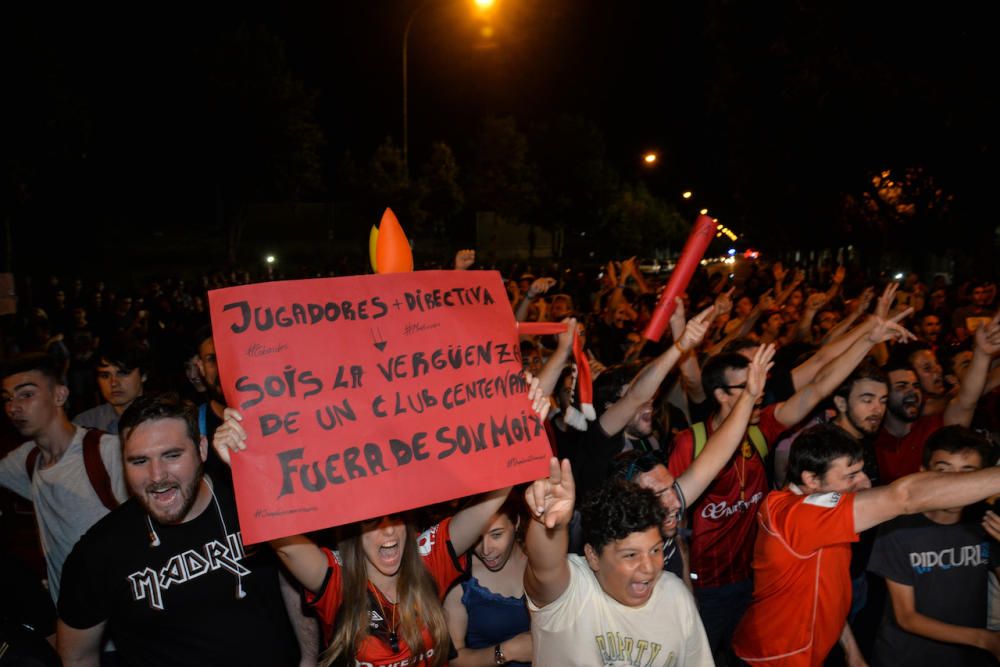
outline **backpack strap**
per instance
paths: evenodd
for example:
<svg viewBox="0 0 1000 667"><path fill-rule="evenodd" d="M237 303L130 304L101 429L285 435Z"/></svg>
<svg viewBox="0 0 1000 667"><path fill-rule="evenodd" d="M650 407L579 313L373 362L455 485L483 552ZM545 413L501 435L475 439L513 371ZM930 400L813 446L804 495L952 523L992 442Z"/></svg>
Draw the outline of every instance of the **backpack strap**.
<svg viewBox="0 0 1000 667"><path fill-rule="evenodd" d="M36 445L28 454L25 461L27 476L28 474L29 484L32 481L35 470L37 466L37 462L40 455L40 450Z"/></svg>
<svg viewBox="0 0 1000 667"><path fill-rule="evenodd" d="M98 429L88 429L83 440L83 456L86 472L91 485L104 506L109 510L115 509L119 504L112 490L110 478L101 456L100 445L101 439L105 432Z"/></svg>
<svg viewBox="0 0 1000 667"><path fill-rule="evenodd" d="M207 416L208 402L207 402L200 405L198 409L198 418L199 434L203 437L207 437L206 433L207 431Z"/></svg>
<svg viewBox="0 0 1000 667"><path fill-rule="evenodd" d="M758 425L750 425L747 430L747 436L761 457L762 460L766 460L768 455L768 444L764 435ZM699 422L691 426L694 438L693 459L698 457L702 452L707 442L707 432L705 422Z"/></svg>
<svg viewBox="0 0 1000 667"><path fill-rule="evenodd" d="M706 445L707 439L707 432L705 422L699 422L690 426L693 434L694 440L692 461L700 455Z"/></svg>
<svg viewBox="0 0 1000 667"><path fill-rule="evenodd" d="M749 425L747 432L748 436L751 442L754 446L763 460L766 460L769 453L768 444L763 434L758 425Z"/></svg>

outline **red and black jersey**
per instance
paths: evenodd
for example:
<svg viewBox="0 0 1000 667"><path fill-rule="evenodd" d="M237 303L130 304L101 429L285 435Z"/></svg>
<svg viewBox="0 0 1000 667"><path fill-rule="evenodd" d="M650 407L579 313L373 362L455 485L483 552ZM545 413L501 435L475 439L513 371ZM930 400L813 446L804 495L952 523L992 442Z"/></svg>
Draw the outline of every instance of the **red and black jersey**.
<svg viewBox="0 0 1000 667"><path fill-rule="evenodd" d="M397 634L395 645L399 648L395 651L389 637L392 633L391 619L400 617L394 605L369 586L370 633L358 649L355 657L358 662L376 667L388 667L401 664L403 660L408 660L407 665L419 665L434 655L432 639L426 627L422 630L424 651L420 656L414 656L402 636ZM450 517L419 535L417 547L424 564L437 586L439 597L442 601L451 587L468 569L468 559L467 555L457 556L450 542ZM325 640L328 645L331 640L338 610L342 601L342 574L339 554L324 548L329 564L325 581L316 595L306 592L306 602L315 609L321 621Z"/></svg>

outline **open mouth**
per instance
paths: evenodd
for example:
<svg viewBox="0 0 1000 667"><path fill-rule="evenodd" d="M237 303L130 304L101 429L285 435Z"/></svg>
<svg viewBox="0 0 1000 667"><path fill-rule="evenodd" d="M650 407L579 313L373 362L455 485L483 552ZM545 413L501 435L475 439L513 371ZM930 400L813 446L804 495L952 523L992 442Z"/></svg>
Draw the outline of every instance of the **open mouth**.
<svg viewBox="0 0 1000 667"><path fill-rule="evenodd" d="M647 597L650 595L652 588L652 580L646 580L644 581L638 581L630 582L628 588L630 596L634 598L642 599Z"/></svg>
<svg viewBox="0 0 1000 667"><path fill-rule="evenodd" d="M378 550L378 556L380 560L386 564L394 564L398 562L400 558L400 545L398 539L381 545Z"/></svg>
<svg viewBox="0 0 1000 667"><path fill-rule="evenodd" d="M179 487L175 485L170 485L172 486L157 488L150 488L147 493L156 504L163 505L169 505L176 499L179 493Z"/></svg>

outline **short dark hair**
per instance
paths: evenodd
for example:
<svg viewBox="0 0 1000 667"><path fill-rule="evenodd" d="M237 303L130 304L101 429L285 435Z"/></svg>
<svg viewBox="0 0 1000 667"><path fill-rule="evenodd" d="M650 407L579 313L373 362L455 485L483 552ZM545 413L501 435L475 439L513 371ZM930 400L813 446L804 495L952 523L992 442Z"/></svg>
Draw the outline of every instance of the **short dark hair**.
<svg viewBox="0 0 1000 667"><path fill-rule="evenodd" d="M121 337L114 337L101 345L98 352L99 365L106 363L121 369L124 373L130 373L137 368L141 374L147 374L149 367L149 351L147 346L133 339Z"/></svg>
<svg viewBox="0 0 1000 667"><path fill-rule="evenodd" d="M654 450L643 452L633 449L619 454L613 459L609 467L609 477L619 478L633 483L639 475L649 472L660 465L668 467L666 453L662 450Z"/></svg>
<svg viewBox="0 0 1000 667"><path fill-rule="evenodd" d="M721 407L714 395L714 390L727 387L727 381L725 375L726 370L736 370L747 368L751 361L741 354L732 352L715 355L707 360L702 371L702 384L711 411L715 412Z"/></svg>
<svg viewBox="0 0 1000 667"><path fill-rule="evenodd" d="M599 555L606 545L616 540L621 540L634 533L643 532L651 528L662 531L662 525L665 518L665 510L652 491L621 479L614 478L607 481L586 498L580 507L584 543L590 545Z"/></svg>
<svg viewBox="0 0 1000 667"><path fill-rule="evenodd" d="M621 398L621 390L630 383L641 369L641 365L633 362L615 365L600 373L593 383L593 390L594 406L597 413L602 414L608 405L612 405Z"/></svg>
<svg viewBox="0 0 1000 667"><path fill-rule="evenodd" d="M955 370L954 365L955 359L960 353L972 351L972 341L971 338L959 343L939 347L937 351L938 359L945 375L954 374Z"/></svg>
<svg viewBox="0 0 1000 667"><path fill-rule="evenodd" d="M16 374L37 371L58 385L64 385L65 381L60 371L58 362L50 355L46 353L24 353L5 362L2 367L2 373L0 381Z"/></svg>
<svg viewBox="0 0 1000 667"><path fill-rule="evenodd" d="M198 422L197 409L193 403L180 397L177 393L171 392L148 394L137 397L122 414L119 423L119 431L122 444L128 439L135 428L145 422L163 419L179 419L185 422L187 433L193 443L198 446L200 439L200 431Z"/></svg>
<svg viewBox="0 0 1000 667"><path fill-rule="evenodd" d="M889 381L886 373L879 367L875 364L869 361L863 361L851 374L835 391L833 395L848 400L851 392L855 384L861 381L866 380L882 383L888 387Z"/></svg>
<svg viewBox="0 0 1000 667"><path fill-rule="evenodd" d="M836 459L847 457L850 465L864 459L863 445L838 426L830 422L816 425L802 431L792 444L789 455L787 479L795 483L803 483L802 474L809 471L822 478Z"/></svg>
<svg viewBox="0 0 1000 667"><path fill-rule="evenodd" d="M194 340L195 352L199 353L200 347L205 341L213 338L213 331L210 323L199 328L195 333Z"/></svg>
<svg viewBox="0 0 1000 667"><path fill-rule="evenodd" d="M930 460L934 452L941 451L953 454L965 451L973 451L979 454L983 467L993 466L996 460L996 451L989 439L970 428L958 425L943 426L933 433L926 441L923 452L923 464L925 468L929 466Z"/></svg>

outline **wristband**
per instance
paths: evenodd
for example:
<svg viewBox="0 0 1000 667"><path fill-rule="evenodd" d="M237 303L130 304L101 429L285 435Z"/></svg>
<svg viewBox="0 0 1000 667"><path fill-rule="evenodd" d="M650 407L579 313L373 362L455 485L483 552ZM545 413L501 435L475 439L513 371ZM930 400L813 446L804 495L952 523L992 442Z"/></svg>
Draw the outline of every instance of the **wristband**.
<svg viewBox="0 0 1000 667"><path fill-rule="evenodd" d="M500 665L508 664L500 644L499 643L495 646L494 653L495 664Z"/></svg>
<svg viewBox="0 0 1000 667"><path fill-rule="evenodd" d="M680 341L678 340L674 342L674 346L678 351L681 355L687 354L688 350L686 350L680 345Z"/></svg>

